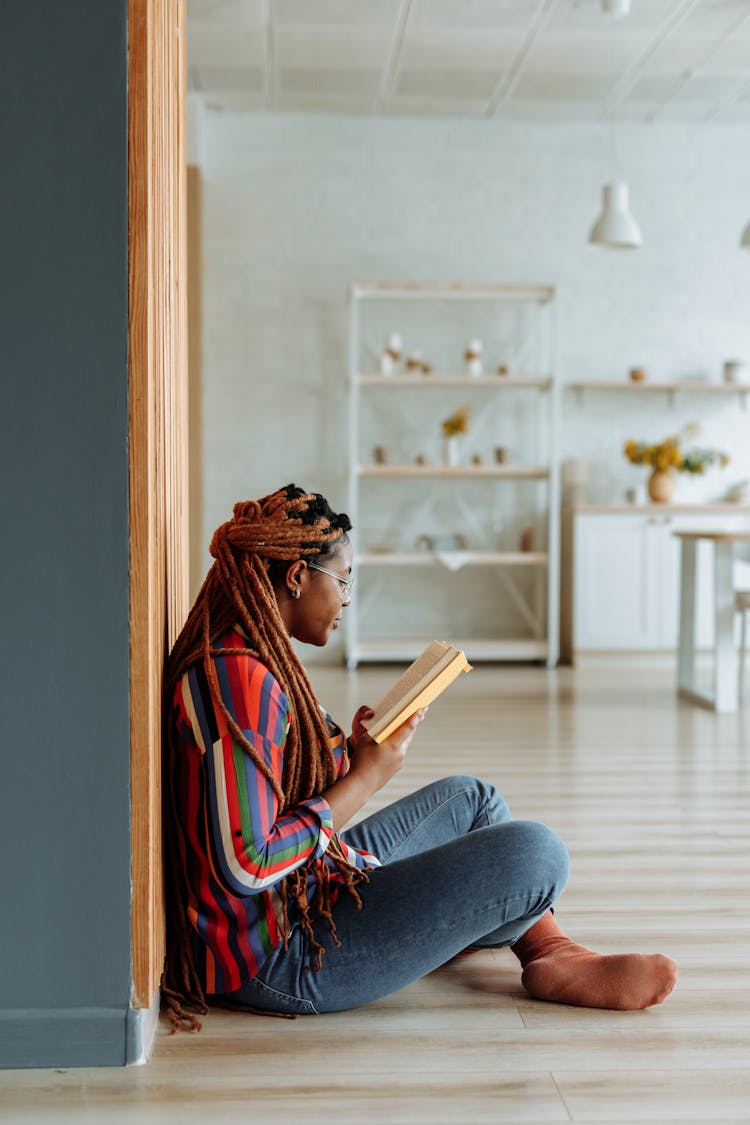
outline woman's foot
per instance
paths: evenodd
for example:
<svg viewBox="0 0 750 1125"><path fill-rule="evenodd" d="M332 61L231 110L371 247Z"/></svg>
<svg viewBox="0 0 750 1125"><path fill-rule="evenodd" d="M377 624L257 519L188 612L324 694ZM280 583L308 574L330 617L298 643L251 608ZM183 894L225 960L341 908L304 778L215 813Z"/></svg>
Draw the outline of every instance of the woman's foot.
<svg viewBox="0 0 750 1125"><path fill-rule="evenodd" d="M548 912L511 948L523 966L522 983L527 992L536 999L587 1007L621 1010L642 1009L662 1002L670 995L677 981L678 965L672 958L659 954L625 954L601 955L576 944L561 931L552 914Z"/></svg>

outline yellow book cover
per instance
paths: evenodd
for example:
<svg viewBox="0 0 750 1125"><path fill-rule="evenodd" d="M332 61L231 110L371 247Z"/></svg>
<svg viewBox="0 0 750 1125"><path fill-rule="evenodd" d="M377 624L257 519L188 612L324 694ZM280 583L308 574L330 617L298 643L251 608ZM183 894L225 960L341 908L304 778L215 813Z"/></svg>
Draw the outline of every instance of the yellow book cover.
<svg viewBox="0 0 750 1125"><path fill-rule="evenodd" d="M378 743L383 741L417 711L426 706L441 694L460 673L471 671L464 652L445 642L433 641L396 681L375 707L373 717L364 725L371 737Z"/></svg>

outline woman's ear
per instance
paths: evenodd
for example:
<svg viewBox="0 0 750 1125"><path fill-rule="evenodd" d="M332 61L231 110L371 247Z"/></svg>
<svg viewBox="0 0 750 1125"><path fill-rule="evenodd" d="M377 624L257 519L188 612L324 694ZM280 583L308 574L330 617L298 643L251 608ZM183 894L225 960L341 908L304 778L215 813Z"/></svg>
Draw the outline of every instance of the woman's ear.
<svg viewBox="0 0 750 1125"><path fill-rule="evenodd" d="M286 571L284 581L284 589L286 594L294 600L298 600L302 593L305 572L307 571L307 566L305 561L301 559L290 564Z"/></svg>

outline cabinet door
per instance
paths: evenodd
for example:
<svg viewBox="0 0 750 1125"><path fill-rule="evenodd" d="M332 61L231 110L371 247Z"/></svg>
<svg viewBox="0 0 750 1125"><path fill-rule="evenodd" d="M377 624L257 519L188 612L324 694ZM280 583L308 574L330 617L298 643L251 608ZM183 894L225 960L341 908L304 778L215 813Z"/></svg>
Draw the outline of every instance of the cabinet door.
<svg viewBox="0 0 750 1125"><path fill-rule="evenodd" d="M658 568L665 531L649 517L636 514L599 515L578 514L575 520L575 579L574 602L576 647L584 649L643 649L659 647L662 639L658 592L653 579Z"/></svg>

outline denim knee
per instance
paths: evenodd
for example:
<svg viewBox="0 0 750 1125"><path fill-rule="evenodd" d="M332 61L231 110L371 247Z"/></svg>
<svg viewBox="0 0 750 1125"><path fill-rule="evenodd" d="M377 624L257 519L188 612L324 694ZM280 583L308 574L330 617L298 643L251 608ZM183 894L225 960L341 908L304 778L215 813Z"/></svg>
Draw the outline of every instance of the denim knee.
<svg viewBox="0 0 750 1125"><path fill-rule="evenodd" d="M512 821L513 831L518 834L519 846L525 859L525 864L529 880L533 880L537 886L547 888L552 901L557 900L567 885L570 873L570 860L568 851L562 839L553 830L543 823L525 820Z"/></svg>
<svg viewBox="0 0 750 1125"><path fill-rule="evenodd" d="M454 775L447 778L441 783L456 794L464 793L472 805L474 813L474 827L503 823L511 820L511 812L503 797L494 785L472 775Z"/></svg>

